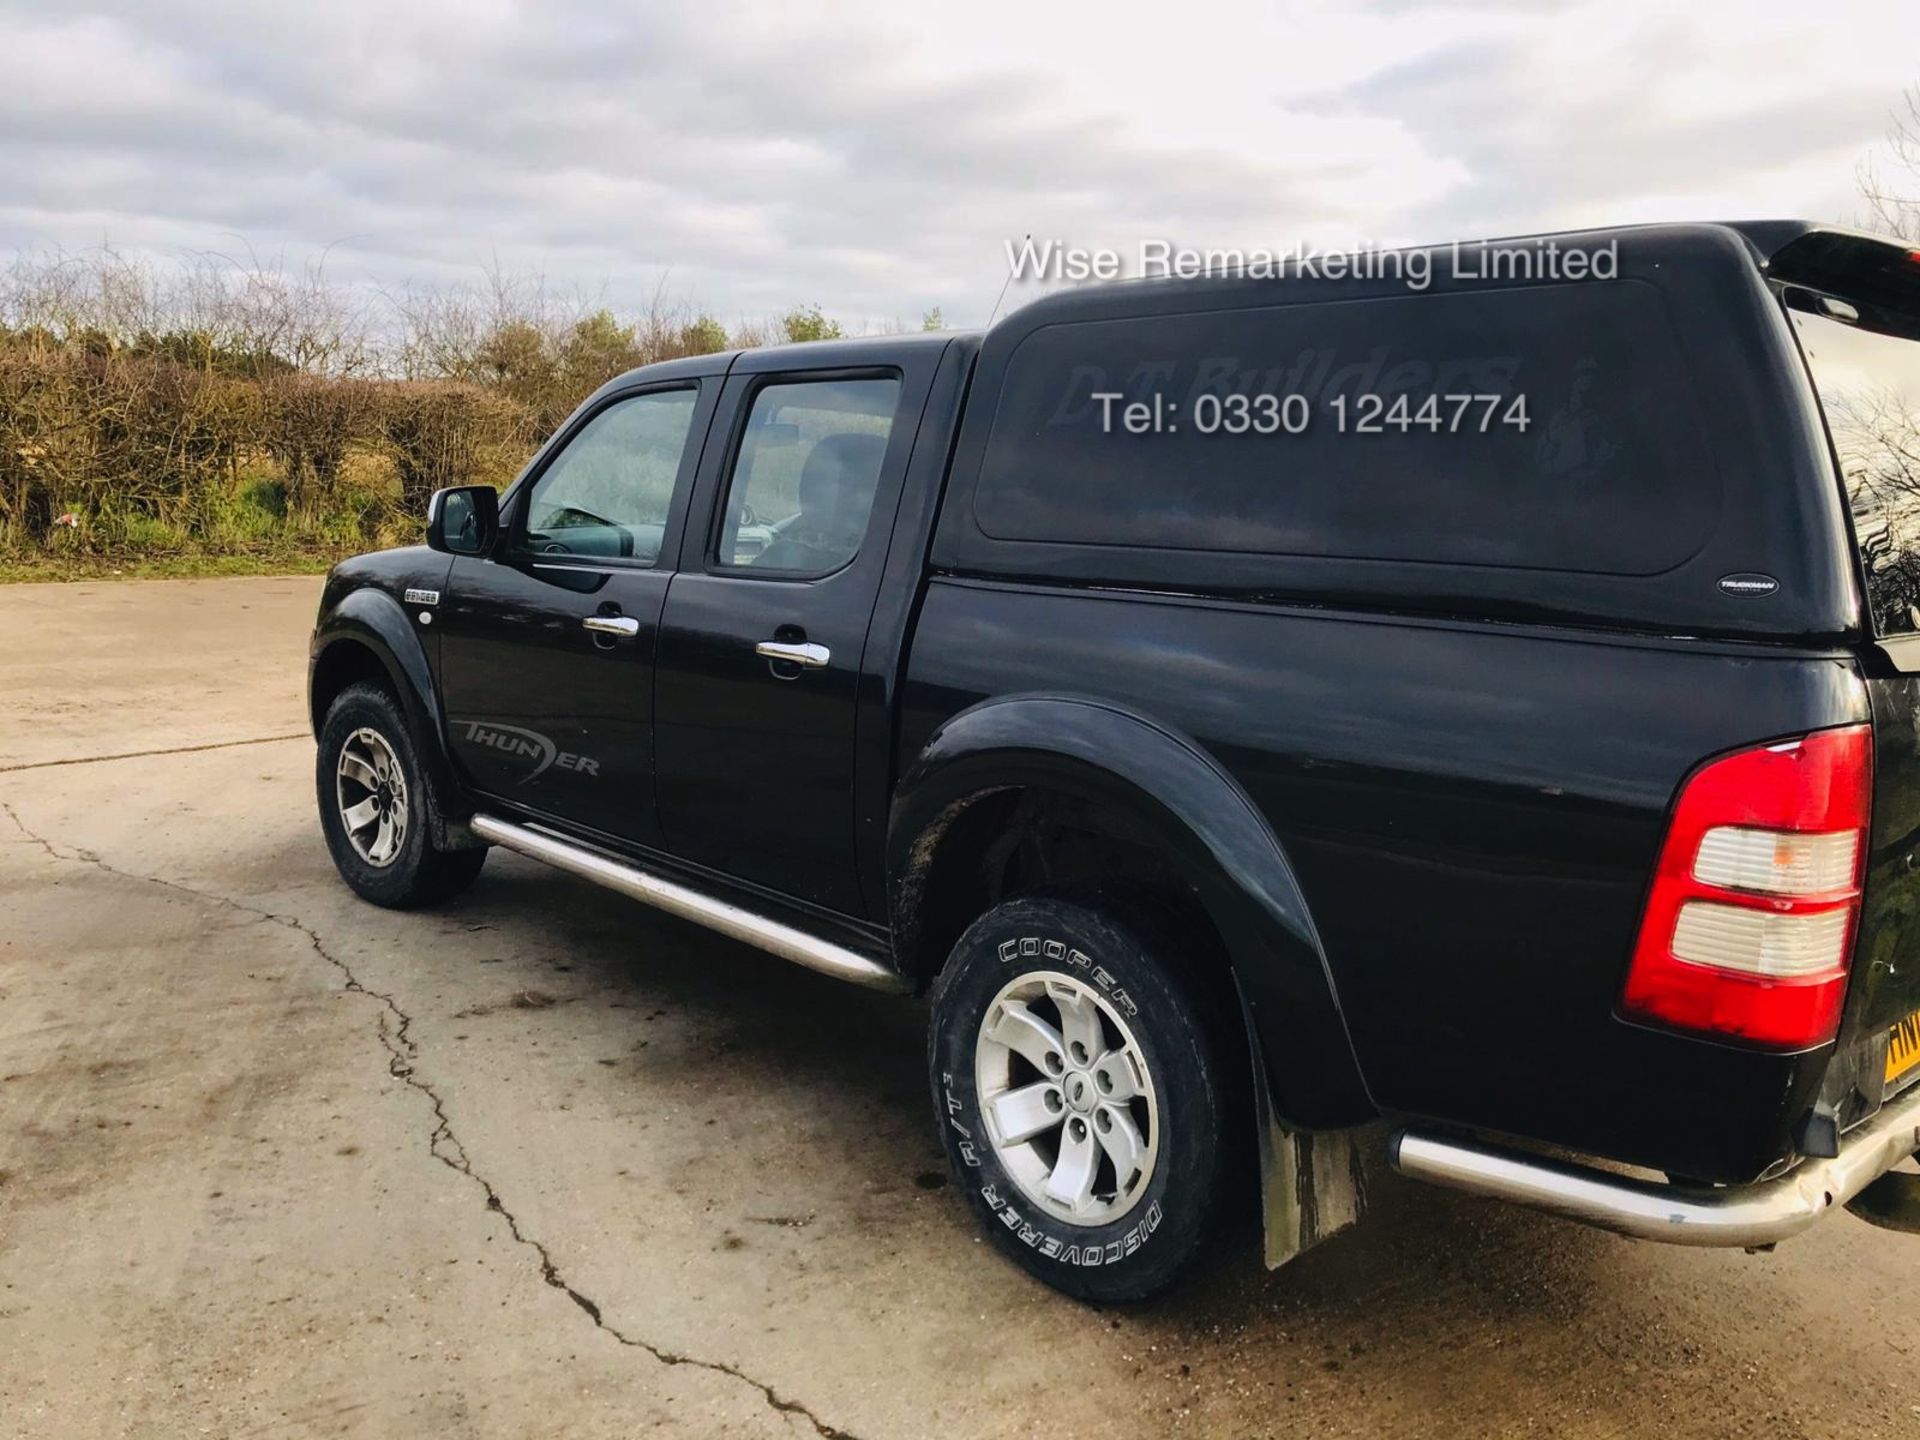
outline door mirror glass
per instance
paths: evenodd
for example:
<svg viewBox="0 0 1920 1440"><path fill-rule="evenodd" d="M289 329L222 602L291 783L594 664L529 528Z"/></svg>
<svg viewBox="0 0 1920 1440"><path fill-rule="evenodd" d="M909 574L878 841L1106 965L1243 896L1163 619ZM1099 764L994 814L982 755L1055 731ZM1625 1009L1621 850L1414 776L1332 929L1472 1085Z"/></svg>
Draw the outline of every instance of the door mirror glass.
<svg viewBox="0 0 1920 1440"><path fill-rule="evenodd" d="M490 547L498 526L498 494L491 486L476 485L443 489L434 494L428 507L427 543L433 550L454 554L481 554Z"/></svg>

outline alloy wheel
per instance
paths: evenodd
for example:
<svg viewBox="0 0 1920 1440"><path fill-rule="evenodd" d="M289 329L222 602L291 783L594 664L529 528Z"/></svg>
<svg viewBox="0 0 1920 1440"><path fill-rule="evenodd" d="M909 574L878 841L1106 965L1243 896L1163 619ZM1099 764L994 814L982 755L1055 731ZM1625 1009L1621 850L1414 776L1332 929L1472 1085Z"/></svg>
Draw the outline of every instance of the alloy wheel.
<svg viewBox="0 0 1920 1440"><path fill-rule="evenodd" d="M383 868L393 862L405 842L409 815L406 781L397 755L390 743L377 731L363 726L350 734L342 747L336 770L336 795L345 834L359 857L370 865Z"/></svg>
<svg viewBox="0 0 1920 1440"><path fill-rule="evenodd" d="M985 1013L976 1042L976 1082L989 1141L999 1161L1027 1199L1058 1219L1082 1226L1102 1226L1118 1220L1133 1207L1151 1180L1160 1146L1158 1099L1140 1044L1111 1003L1092 986L1069 974L1031 971L1005 986Z"/></svg>

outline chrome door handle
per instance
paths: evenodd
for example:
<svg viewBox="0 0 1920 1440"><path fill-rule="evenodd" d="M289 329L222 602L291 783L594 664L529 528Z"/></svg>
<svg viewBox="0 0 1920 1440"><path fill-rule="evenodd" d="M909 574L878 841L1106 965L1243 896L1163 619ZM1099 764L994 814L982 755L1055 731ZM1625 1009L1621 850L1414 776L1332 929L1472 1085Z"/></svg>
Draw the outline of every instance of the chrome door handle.
<svg viewBox="0 0 1920 1440"><path fill-rule="evenodd" d="M827 646L813 643L792 643L776 641L761 641L755 647L757 655L772 660L785 661L812 668L827 666L832 654Z"/></svg>
<svg viewBox="0 0 1920 1440"><path fill-rule="evenodd" d="M632 617L608 616L596 615L585 617L582 622L585 629L599 633L629 637L637 636L640 628L639 620Z"/></svg>

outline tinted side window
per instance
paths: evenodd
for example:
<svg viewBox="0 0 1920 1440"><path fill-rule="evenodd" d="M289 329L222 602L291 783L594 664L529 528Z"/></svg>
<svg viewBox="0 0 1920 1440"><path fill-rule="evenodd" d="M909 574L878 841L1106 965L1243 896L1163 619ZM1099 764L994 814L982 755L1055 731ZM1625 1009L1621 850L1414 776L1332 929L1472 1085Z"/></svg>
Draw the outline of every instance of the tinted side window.
<svg viewBox="0 0 1920 1440"><path fill-rule="evenodd" d="M899 399L900 381L892 377L772 383L754 396L725 498L718 563L725 568L749 567L792 575L824 575L851 562L864 536Z"/></svg>
<svg viewBox="0 0 1920 1440"><path fill-rule="evenodd" d="M536 553L575 554L631 559L649 564L657 560L698 395L696 388L688 387L640 394L616 402L594 415L539 476L528 499L526 545Z"/></svg>
<svg viewBox="0 0 1920 1440"><path fill-rule="evenodd" d="M1713 534L1721 491L1662 299L1650 285L1623 281L1360 300L1058 324L1032 333L1010 358L974 496L975 521L985 534L1003 540L1567 570L1647 575L1681 564ZM1160 405L1154 429L1132 434L1093 397L1112 393Z"/></svg>

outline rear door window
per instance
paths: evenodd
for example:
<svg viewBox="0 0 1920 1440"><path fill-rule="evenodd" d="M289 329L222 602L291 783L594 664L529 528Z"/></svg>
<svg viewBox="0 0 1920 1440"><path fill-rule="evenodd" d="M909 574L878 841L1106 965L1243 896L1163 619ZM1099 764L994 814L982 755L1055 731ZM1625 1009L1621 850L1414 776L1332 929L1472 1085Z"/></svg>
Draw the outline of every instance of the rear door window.
<svg viewBox="0 0 1920 1440"><path fill-rule="evenodd" d="M824 576L851 563L865 534L900 397L901 380L890 376L778 381L764 385L753 398L728 486L717 563L720 568L782 574L784 578Z"/></svg>
<svg viewBox="0 0 1920 1440"><path fill-rule="evenodd" d="M1011 356L973 502L979 530L999 540L1651 575L1685 562L1713 535L1722 494L1663 298L1651 285L1625 280L1061 323L1034 331ZM1121 422L1123 404L1148 404L1152 421L1138 432Z"/></svg>

